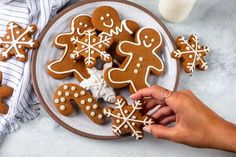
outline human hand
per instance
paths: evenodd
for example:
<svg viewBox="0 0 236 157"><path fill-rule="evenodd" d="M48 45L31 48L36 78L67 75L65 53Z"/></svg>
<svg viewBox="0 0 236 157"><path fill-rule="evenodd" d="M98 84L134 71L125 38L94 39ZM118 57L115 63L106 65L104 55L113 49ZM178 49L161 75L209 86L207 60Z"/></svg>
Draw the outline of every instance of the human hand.
<svg viewBox="0 0 236 157"><path fill-rule="evenodd" d="M232 151L236 151L236 126L226 121L219 116L200 101L191 91L187 90L180 91L171 93L167 90L159 86L152 86L152 87L139 90L136 94L131 95L131 99L135 100L142 99L145 101L144 108L144 112L147 112L158 105L162 106L155 112L151 115L158 121L158 124L151 125L144 127L144 130L150 132L154 136L158 138L165 139L184 144L196 147L203 147L220 149ZM175 121L175 125L171 127L165 125L172 122ZM165 95L168 96L165 99Z"/></svg>

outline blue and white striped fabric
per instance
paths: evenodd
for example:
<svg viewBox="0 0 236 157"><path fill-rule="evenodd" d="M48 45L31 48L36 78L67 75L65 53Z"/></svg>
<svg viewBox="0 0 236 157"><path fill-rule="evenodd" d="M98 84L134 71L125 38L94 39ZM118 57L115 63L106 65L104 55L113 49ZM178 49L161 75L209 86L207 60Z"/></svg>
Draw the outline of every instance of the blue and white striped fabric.
<svg viewBox="0 0 236 157"><path fill-rule="evenodd" d="M15 130L19 127L18 121L23 122L34 119L39 113L37 107L38 102L35 94L32 87L30 71L31 66L32 50L28 52L29 59L26 63L19 62L14 59L11 59L6 62L0 62L0 69L3 73L3 77L2 84L10 86L14 89L13 95L5 101L9 108L8 114L4 115L0 115L0 135L5 135ZM1 0L0 5L0 36L4 35L6 28L7 22L13 21L19 24L23 27L25 27L30 24L36 24L38 29L35 38L37 38L42 30L51 18L56 14L58 9L65 5L69 0Z"/></svg>

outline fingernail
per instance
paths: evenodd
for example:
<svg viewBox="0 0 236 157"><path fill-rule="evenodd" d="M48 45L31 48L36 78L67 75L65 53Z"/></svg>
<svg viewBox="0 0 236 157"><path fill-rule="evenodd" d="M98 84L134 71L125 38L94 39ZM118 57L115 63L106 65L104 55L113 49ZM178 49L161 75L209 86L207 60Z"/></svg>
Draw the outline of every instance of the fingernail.
<svg viewBox="0 0 236 157"><path fill-rule="evenodd" d="M130 98L134 97L135 94L131 94L133 95L130 95Z"/></svg>
<svg viewBox="0 0 236 157"><path fill-rule="evenodd" d="M151 133L151 131L150 126L146 126L142 128L144 129L143 130L146 132Z"/></svg>

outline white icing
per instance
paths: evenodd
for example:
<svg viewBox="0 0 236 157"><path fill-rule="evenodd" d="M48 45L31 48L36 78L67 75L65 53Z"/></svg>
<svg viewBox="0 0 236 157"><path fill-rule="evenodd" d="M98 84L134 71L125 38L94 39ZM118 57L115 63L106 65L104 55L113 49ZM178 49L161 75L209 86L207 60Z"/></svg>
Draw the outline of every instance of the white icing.
<svg viewBox="0 0 236 157"><path fill-rule="evenodd" d="M63 97L61 97L60 100L61 102L65 102L65 98Z"/></svg>
<svg viewBox="0 0 236 157"><path fill-rule="evenodd" d="M92 98L88 98L87 102L88 101L90 104L92 102Z"/></svg>
<svg viewBox="0 0 236 157"><path fill-rule="evenodd" d="M74 87L73 85L71 88L72 91L75 91L76 89L75 85Z"/></svg>
<svg viewBox="0 0 236 157"><path fill-rule="evenodd" d="M103 117L102 113L101 115L100 113L98 116L99 119L102 119Z"/></svg>
<svg viewBox="0 0 236 157"><path fill-rule="evenodd" d="M68 87L69 86L65 85L64 84L63 89L67 90L65 89L68 89Z"/></svg>
<svg viewBox="0 0 236 157"><path fill-rule="evenodd" d="M69 92L65 92L65 96L69 96L71 94Z"/></svg>
<svg viewBox="0 0 236 157"><path fill-rule="evenodd" d="M82 81L81 80L80 86L86 89L91 91L94 98L96 99L103 98L105 102L106 101L109 102L114 103L115 99L115 93L112 87L109 86L103 78L104 71L109 67L112 67L112 63L106 63L104 66L103 70L98 70L94 67L95 68L91 68L87 69L90 76L89 78Z"/></svg>
<svg viewBox="0 0 236 157"><path fill-rule="evenodd" d="M97 109L98 107L97 103L96 105L95 103L93 106L93 109Z"/></svg>
<svg viewBox="0 0 236 157"><path fill-rule="evenodd" d="M95 116L96 115L95 112L91 112L90 114L91 116Z"/></svg>
<svg viewBox="0 0 236 157"><path fill-rule="evenodd" d="M98 38L96 34L96 31L92 30L87 30L85 34L86 38L84 41L77 40L78 44L85 45L85 48L83 49L76 50L76 48L70 56L73 60L74 59L78 58L81 54L82 52L86 52L87 54L87 56L84 56L83 54L84 60L84 61L87 66L95 64L96 58L93 57L96 57L91 54L97 52L98 53L100 58L105 61L105 62L110 60L111 57L109 53L107 53L102 49L98 47L96 47L100 44L101 44L105 46L109 47L111 43L111 38L106 38L104 39L100 38L98 39L100 40L95 43L90 42L95 38Z"/></svg>
<svg viewBox="0 0 236 157"><path fill-rule="evenodd" d="M114 21L111 17L110 22L110 24L109 24L104 21L103 24L105 27L112 28L114 25Z"/></svg>
<svg viewBox="0 0 236 157"><path fill-rule="evenodd" d="M126 31L130 34L132 35L133 33L133 31L129 29L126 22L128 21L125 20L123 20L122 19L121 24L120 26L116 26L114 29L110 29L110 32L109 33L105 32L100 33L99 37L100 36L105 36L103 35L107 36L112 37L115 35L119 35L121 32Z"/></svg>
<svg viewBox="0 0 236 157"><path fill-rule="evenodd" d="M81 100L81 104L84 105L86 103L85 100Z"/></svg>
<svg viewBox="0 0 236 157"><path fill-rule="evenodd" d="M141 65L142 64L138 63L135 65L139 68Z"/></svg>
<svg viewBox="0 0 236 157"><path fill-rule="evenodd" d="M134 69L134 73L137 74L138 73L138 69Z"/></svg>
<svg viewBox="0 0 236 157"><path fill-rule="evenodd" d="M116 123L120 123L120 119L118 119L117 118Z"/></svg>
<svg viewBox="0 0 236 157"><path fill-rule="evenodd" d="M83 97L85 95L85 91L83 90L81 90L80 93Z"/></svg>
<svg viewBox="0 0 236 157"><path fill-rule="evenodd" d="M128 114L128 110L124 110L124 113L127 114Z"/></svg>
<svg viewBox="0 0 236 157"><path fill-rule="evenodd" d="M74 93L74 97L76 98L80 96L79 95L78 93Z"/></svg>
<svg viewBox="0 0 236 157"><path fill-rule="evenodd" d="M17 46L18 44L22 45L26 45L30 47L33 47L35 43L33 39L29 39L29 41L22 41L21 39L26 35L29 33L34 31L32 26L28 26L21 34L19 33L21 32L17 31L20 35L17 37L15 37L14 33L14 29L18 27L18 25L17 25L12 22L8 24L7 29L10 30L11 41L3 41L0 37L0 44L7 44L9 45L6 50L2 49L0 49L0 53L4 58L8 58L8 56L11 50L14 49L15 51L15 56L18 58L25 58L25 55L20 53L19 47Z"/></svg>
<svg viewBox="0 0 236 157"><path fill-rule="evenodd" d="M137 43L135 43L128 41L123 41L118 45L119 51L123 54L130 57L127 63L124 68L120 69L121 68L114 68L108 71L108 78L111 83L118 84L122 84L127 83L131 84L131 85L135 92L137 92L137 90L135 86L134 85L132 78L129 79L131 80L119 81L112 80L111 75L112 72L115 71L126 71L130 64L133 59L133 53L131 52L127 52L123 51L121 47L122 47L123 44L130 44L138 46L142 45L141 44L140 34L143 30L147 29L151 29L155 30L154 28L148 27L144 27L138 31L137 34ZM144 81L145 79L145 82L146 86L150 87L149 83L148 82L148 77L150 69L157 70L155 71L160 71L160 72L164 70L164 65L162 61L158 55L157 55L155 51L161 46L163 41L162 42L162 37L158 30L155 31L159 34L160 39L160 43L153 49L152 50L153 57L160 61L161 65L160 64L161 68L160 69L156 68L157 67L151 65L147 66ZM139 61L141 62L143 61L143 57L139 57Z"/></svg>
<svg viewBox="0 0 236 157"><path fill-rule="evenodd" d="M88 111L92 108L90 106L86 106L86 110Z"/></svg>
<svg viewBox="0 0 236 157"><path fill-rule="evenodd" d="M60 101L59 99L55 99L54 101L57 105Z"/></svg>
<svg viewBox="0 0 236 157"><path fill-rule="evenodd" d="M63 111L67 108L63 105L61 105L60 108L61 111Z"/></svg>
<svg viewBox="0 0 236 157"><path fill-rule="evenodd" d="M121 128L123 127L126 129L130 128L131 132L132 132L132 136L135 136L137 140L143 137L142 131L140 129L133 127L137 124L140 123L144 125L149 125L154 123L154 121L146 116L143 120L135 119L137 118L133 115L137 112L142 109L142 103L140 103L139 99L138 101L134 101L130 106L132 107L132 111L127 114L125 114L123 110L124 106L129 106L124 99L125 98L120 98L122 99L117 99L115 103L116 111L117 109L120 113L116 115L112 113L112 112L110 109L106 110L106 109L102 112L109 117L111 116L112 117L116 118L116 119L116 122L119 122L122 120L122 123L117 123L120 125L112 125L112 129L115 134L120 135L121 133ZM117 121L117 120L121 120L119 121Z"/></svg>
<svg viewBox="0 0 236 157"><path fill-rule="evenodd" d="M57 95L58 93L58 96L62 96L62 91L58 91Z"/></svg>

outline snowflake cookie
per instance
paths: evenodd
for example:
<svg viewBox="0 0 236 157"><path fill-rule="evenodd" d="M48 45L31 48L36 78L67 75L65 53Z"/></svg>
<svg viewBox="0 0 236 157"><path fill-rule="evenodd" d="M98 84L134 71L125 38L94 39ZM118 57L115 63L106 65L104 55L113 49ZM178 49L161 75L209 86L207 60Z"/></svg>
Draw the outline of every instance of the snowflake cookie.
<svg viewBox="0 0 236 157"><path fill-rule="evenodd" d="M39 45L39 43L31 38L31 37L35 32L37 30L36 25L27 26L24 30L21 26L13 22L9 22L7 26L6 31L7 33L4 35L5 36L0 38L0 59L1 61L5 61L9 59L11 56L15 56L17 60L22 62L26 62L28 57L27 58L26 49L34 49L38 47Z"/></svg>
<svg viewBox="0 0 236 157"><path fill-rule="evenodd" d="M72 114L74 109L72 104L76 103L76 104L92 121L97 124L102 124L105 122L104 117L102 111L103 110L98 107L100 106L98 102L94 99L92 95L83 88L76 84L72 83L67 83L69 84L64 84L60 86L59 87L55 92L54 95L54 103L56 108L62 115L67 116L71 115ZM74 102L74 103L72 102L73 100Z"/></svg>
<svg viewBox="0 0 236 157"><path fill-rule="evenodd" d="M8 110L8 106L3 102L3 99L11 96L13 92L13 89L11 87L7 86L3 86L1 85L2 79L2 72L0 72L0 113L3 114L7 114Z"/></svg>
<svg viewBox="0 0 236 157"><path fill-rule="evenodd" d="M128 105L127 100L121 96L117 96L116 98L115 105L115 109L111 108L112 107L107 107L103 109L103 113L108 117L112 117L113 121L112 126L112 131L118 136L126 134L130 134L136 138L137 140L143 138L143 133L142 129L145 125L149 125L154 123L154 121L150 116L146 115L142 115L141 111L142 109L142 104L140 100L136 101L133 102L132 105Z"/></svg>
<svg viewBox="0 0 236 157"><path fill-rule="evenodd" d="M159 32L152 28L144 27L138 31L136 35L135 42L126 41L122 41L117 47L117 54L126 58L118 68L109 68L105 71L104 78L108 84L109 84L114 88L122 88L129 85L130 92L133 93L137 92L140 89L150 86L148 82L148 77L151 72L156 75L160 75L164 70L164 65L161 59L156 53L160 53L163 46L162 36Z"/></svg>
<svg viewBox="0 0 236 157"><path fill-rule="evenodd" d="M189 37L189 40L187 40L183 37L181 36L177 38L176 42L177 44L178 50L172 52L171 55L172 57L177 59L181 59L183 62L182 64L185 72L188 73L192 73L196 67L201 70L206 70L208 67L207 63L204 58L209 53L209 49L208 47L199 45L199 40L197 36L193 34Z"/></svg>
<svg viewBox="0 0 236 157"><path fill-rule="evenodd" d="M80 40L78 40L74 41L78 44L76 48L71 55L70 54L71 59L76 60L80 58L80 57L84 58L84 61L87 67L90 68L95 67L96 65L96 60L97 58L101 58L102 61L107 63L112 61L112 56L111 58L110 54L106 53L106 51L110 46L112 43L112 39L110 38L103 39L98 37L96 31L93 29L85 32L85 37Z"/></svg>
<svg viewBox="0 0 236 157"><path fill-rule="evenodd" d="M86 89L91 91L95 99L103 98L103 100L107 102L114 103L116 94L115 93L112 87L107 84L103 77L104 72L108 67L112 67L112 62L110 63L105 63L102 70L99 70L94 67L93 68L89 68L87 69L90 76L89 78L82 81L81 80L80 86L81 86Z"/></svg>
<svg viewBox="0 0 236 157"><path fill-rule="evenodd" d="M48 73L50 75L54 78L59 79L63 79L69 76L73 76L79 81L81 81L89 77L89 75L86 69L85 65L83 61L79 61L73 60L70 57L71 53L75 50L77 46L77 42L75 41L79 40L84 37L85 33L88 29L94 29L92 25L91 19L91 15L81 14L76 16L71 20L70 25L70 32L57 35L54 41L54 45L58 48L60 49L64 49L64 52L62 56L57 60L55 60L51 62L47 65Z"/></svg>

